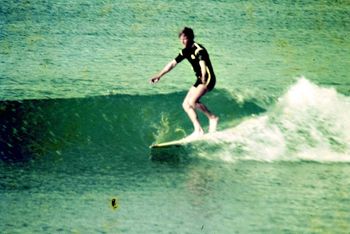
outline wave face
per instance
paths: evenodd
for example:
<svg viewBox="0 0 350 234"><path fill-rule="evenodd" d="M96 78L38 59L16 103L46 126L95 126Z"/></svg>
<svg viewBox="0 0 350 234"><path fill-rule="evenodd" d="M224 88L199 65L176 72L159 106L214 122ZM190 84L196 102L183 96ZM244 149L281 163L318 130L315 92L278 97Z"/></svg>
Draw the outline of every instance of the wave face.
<svg viewBox="0 0 350 234"><path fill-rule="evenodd" d="M103 156L110 155L125 157L131 155L149 155L148 146L155 142L162 142L181 138L192 132L192 126L181 106L182 100L187 93L178 93L149 96L140 96L120 95L78 99L35 100L18 102L1 102L1 159L5 161L24 161L47 155L55 155L64 156L73 151L80 155L98 154ZM264 161L287 160L304 160L346 162L350 161L350 123L347 118L350 114L350 103L349 98L338 93L333 89L319 87L303 77L266 110L251 100L238 101L227 92L222 90L208 94L203 101L216 113L220 116L220 131L210 136L208 141L195 143L185 149L187 155L227 161L244 160L260 160ZM200 114L200 119L207 130L207 120Z"/></svg>
<svg viewBox="0 0 350 234"><path fill-rule="evenodd" d="M24 161L50 154L61 156L73 151L81 155L92 153L102 155L106 152L116 156L124 156L132 154L148 154L148 146L155 141L166 141L183 137L192 131L192 126L181 106L182 100L187 93L183 92L163 95L145 96L119 95L95 97L80 99L61 99L39 100L11 101L0 102L0 115L0 158L6 161ZM222 90L207 95L203 99L213 111L220 114L222 120L222 126L228 125L245 117L263 112L265 110L253 102L238 102L226 92ZM205 126L204 117L200 116Z"/></svg>
<svg viewBox="0 0 350 234"><path fill-rule="evenodd" d="M212 145L207 147L202 144L198 149L198 154L204 157L213 158L214 154L216 159L221 159L227 161L234 161L238 159L260 160L264 161L287 160L308 160L324 162L350 162L350 122L348 121L350 114L350 98L337 93L334 89L320 87L312 83L304 78L300 78L283 96L279 98L276 104L265 113L257 117L244 121L237 126L215 134L211 138Z"/></svg>

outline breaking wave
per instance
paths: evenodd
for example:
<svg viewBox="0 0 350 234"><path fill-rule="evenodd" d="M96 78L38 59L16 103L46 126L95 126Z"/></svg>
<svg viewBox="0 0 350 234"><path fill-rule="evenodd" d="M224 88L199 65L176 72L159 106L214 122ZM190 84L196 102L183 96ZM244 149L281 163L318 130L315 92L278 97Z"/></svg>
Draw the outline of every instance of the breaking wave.
<svg viewBox="0 0 350 234"><path fill-rule="evenodd" d="M202 142L196 146L197 152L201 157L220 159L227 161L235 161L240 159L249 160L274 161L277 160L307 160L325 162L350 162L350 98L337 93L335 89L319 87L306 79L302 77L281 97L278 100L275 105L266 112L254 118L250 118L242 122L237 126L214 134L210 136L209 145Z"/></svg>

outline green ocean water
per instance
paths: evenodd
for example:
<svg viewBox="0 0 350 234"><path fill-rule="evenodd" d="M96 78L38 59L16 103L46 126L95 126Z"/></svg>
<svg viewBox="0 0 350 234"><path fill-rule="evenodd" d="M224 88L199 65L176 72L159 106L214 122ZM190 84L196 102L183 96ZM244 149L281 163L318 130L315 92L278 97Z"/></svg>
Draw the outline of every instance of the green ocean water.
<svg viewBox="0 0 350 234"><path fill-rule="evenodd" d="M169 81L163 83L159 89L150 88L146 80L153 75L178 54L181 46L177 38L177 32L185 25L193 27L197 36L197 40L208 49L217 75L219 79L218 87L254 96L258 93L269 96L279 96L284 89L295 82L293 78L303 75L319 84L334 86L342 93L349 94L349 1L171 1L131 1L127 3L120 1L54 1L1 1L1 45L1 100L10 100L83 97L101 95L112 93L151 95L158 92L165 93L188 89L193 82L192 73L187 65L183 65L178 68L176 73L169 74Z"/></svg>
<svg viewBox="0 0 350 234"><path fill-rule="evenodd" d="M1 0L0 9L0 233L350 233L350 121L350 59L350 2L346 0L330 1L256 1L75 1L13 1ZM181 147L162 150L149 150L149 144L181 138L191 133L192 127L181 106L182 101L195 79L189 63L183 62L156 85L150 85L147 81L182 49L176 34L184 26L193 27L197 41L208 49L217 78L217 87L202 99L220 118L219 131L205 140ZM206 131L209 126L204 116L199 115ZM111 206L114 198L117 205Z"/></svg>

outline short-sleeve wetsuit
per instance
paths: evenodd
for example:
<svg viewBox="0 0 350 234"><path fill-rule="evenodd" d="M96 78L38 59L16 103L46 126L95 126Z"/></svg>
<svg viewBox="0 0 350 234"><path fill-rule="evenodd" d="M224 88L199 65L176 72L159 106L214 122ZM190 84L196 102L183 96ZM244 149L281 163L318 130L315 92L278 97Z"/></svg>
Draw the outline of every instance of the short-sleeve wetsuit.
<svg viewBox="0 0 350 234"><path fill-rule="evenodd" d="M207 50L201 45L197 43L193 43L192 47L190 48L183 48L175 59L178 64L186 58L190 63L191 64L197 78L197 79L194 85L196 88L199 84L203 84L207 86L208 91L210 91L214 88L216 81L216 80L213 68ZM205 83L202 82L201 77L201 70L200 63L198 63L202 60L205 61L206 67L206 72Z"/></svg>

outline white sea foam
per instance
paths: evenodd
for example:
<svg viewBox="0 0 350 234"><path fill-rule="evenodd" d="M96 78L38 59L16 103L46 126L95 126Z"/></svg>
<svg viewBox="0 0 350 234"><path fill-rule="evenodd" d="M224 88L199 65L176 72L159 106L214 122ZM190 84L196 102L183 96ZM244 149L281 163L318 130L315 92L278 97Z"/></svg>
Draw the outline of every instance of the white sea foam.
<svg viewBox="0 0 350 234"><path fill-rule="evenodd" d="M226 161L234 161L239 159L260 160L264 161L287 160L308 160L324 162L350 162L350 98L337 93L335 89L319 87L306 79L301 77L296 84L291 87L278 101L273 108L263 115L244 121L236 127L212 134L209 140L211 148L198 152L202 156L210 158L214 156Z"/></svg>

